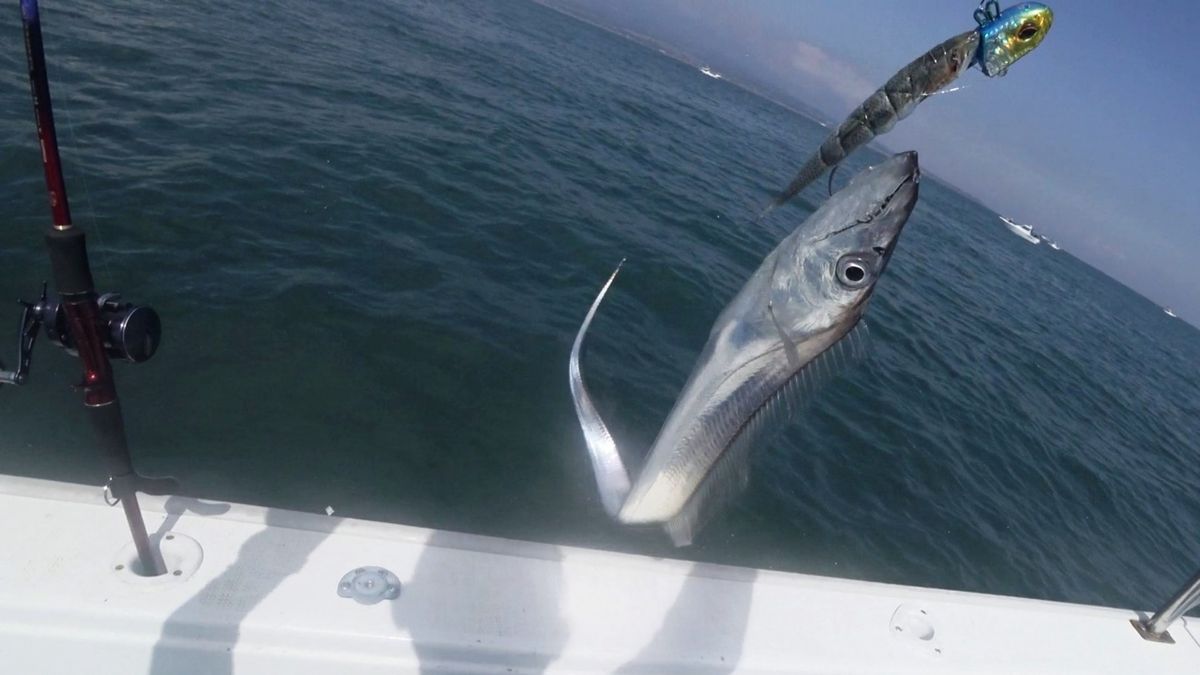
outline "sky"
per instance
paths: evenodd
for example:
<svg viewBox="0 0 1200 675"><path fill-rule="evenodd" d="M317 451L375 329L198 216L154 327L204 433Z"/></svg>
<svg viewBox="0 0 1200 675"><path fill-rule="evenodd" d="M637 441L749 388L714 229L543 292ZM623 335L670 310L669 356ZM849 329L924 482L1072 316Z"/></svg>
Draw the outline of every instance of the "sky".
<svg viewBox="0 0 1200 675"><path fill-rule="evenodd" d="M1200 142L1200 59L1196 52L1196 26L1200 25L1200 3L1165 0L1136 4L1072 0L1050 0L1055 22L1041 46L1012 67L1005 78L987 78L974 68L958 79L962 89L931 98L880 140L888 149L919 149L923 167L1001 213L1032 225L1075 255L1162 305L1170 306L1194 325L1200 325ZM602 23L647 35L693 55L729 77L805 103L836 123L900 68L935 45L974 26L972 0L830 0L545 0L547 4L583 11Z"/></svg>

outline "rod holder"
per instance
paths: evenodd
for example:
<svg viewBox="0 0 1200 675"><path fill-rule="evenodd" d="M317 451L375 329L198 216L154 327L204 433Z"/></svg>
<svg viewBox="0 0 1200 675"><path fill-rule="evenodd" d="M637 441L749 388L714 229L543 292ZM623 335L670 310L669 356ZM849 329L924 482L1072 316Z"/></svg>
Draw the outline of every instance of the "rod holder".
<svg viewBox="0 0 1200 675"><path fill-rule="evenodd" d="M1150 641L1174 644L1175 641L1168 632L1171 625L1190 610L1200 605L1200 572L1196 573L1187 583L1168 600L1166 604L1151 617L1145 621L1130 619L1132 625L1143 638Z"/></svg>

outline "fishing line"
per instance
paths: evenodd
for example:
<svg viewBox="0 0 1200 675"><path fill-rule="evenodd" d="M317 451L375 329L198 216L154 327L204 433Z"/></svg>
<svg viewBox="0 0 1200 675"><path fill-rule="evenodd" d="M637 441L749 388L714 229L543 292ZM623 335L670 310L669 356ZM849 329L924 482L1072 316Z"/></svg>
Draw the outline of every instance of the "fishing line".
<svg viewBox="0 0 1200 675"><path fill-rule="evenodd" d="M76 162L80 169L76 172L83 188L84 200L84 210L90 222L91 231L95 232L99 251L99 259L105 278L112 280L112 275L108 260L109 256L100 225L96 217L96 212L90 194L90 190L87 178L87 172L82 169L82 162ZM61 108L67 122L68 130L71 142L76 148L76 152L73 153L74 157L80 157L84 154L79 151L80 145L77 139L71 113L71 94L73 87L67 86L63 95Z"/></svg>
<svg viewBox="0 0 1200 675"><path fill-rule="evenodd" d="M969 84L963 84L958 86L940 90L929 94L930 97L955 92L969 88Z"/></svg>

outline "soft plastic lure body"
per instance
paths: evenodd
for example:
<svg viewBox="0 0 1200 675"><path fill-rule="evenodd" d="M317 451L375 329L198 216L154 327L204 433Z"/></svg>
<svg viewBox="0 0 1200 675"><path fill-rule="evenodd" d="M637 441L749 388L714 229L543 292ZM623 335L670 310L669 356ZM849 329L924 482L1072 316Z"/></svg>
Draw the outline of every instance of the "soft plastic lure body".
<svg viewBox="0 0 1200 675"><path fill-rule="evenodd" d="M1003 76L1011 65L1037 47L1044 38L1053 21L1053 14L1047 6L1034 2L1019 4L1001 12L994 0L975 12L979 27L946 40L904 67L853 111L823 143L786 188L772 201L763 214L788 201L830 168L837 165L853 151L892 129L897 122L906 117L925 99L943 90L970 66L977 66L988 77Z"/></svg>

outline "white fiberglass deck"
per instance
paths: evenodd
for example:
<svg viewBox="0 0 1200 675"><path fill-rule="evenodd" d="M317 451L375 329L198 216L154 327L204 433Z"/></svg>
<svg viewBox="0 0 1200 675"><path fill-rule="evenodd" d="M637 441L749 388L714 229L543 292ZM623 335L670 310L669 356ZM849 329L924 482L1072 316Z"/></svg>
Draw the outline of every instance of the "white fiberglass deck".
<svg viewBox="0 0 1200 675"><path fill-rule="evenodd" d="M104 506L99 488L0 476L0 509L4 521L0 557L0 659L5 673L408 673L412 672L701 673L1151 673L1165 675L1200 672L1199 622L1173 626L1174 646L1143 641L1128 623L1135 612L705 565L473 536L254 507L146 497L142 503L149 529L167 535L180 557L170 566L182 573L149 582L116 567L128 538L120 510ZM400 598L367 606L337 595L338 582L349 570L366 565L386 566L404 582Z"/></svg>

